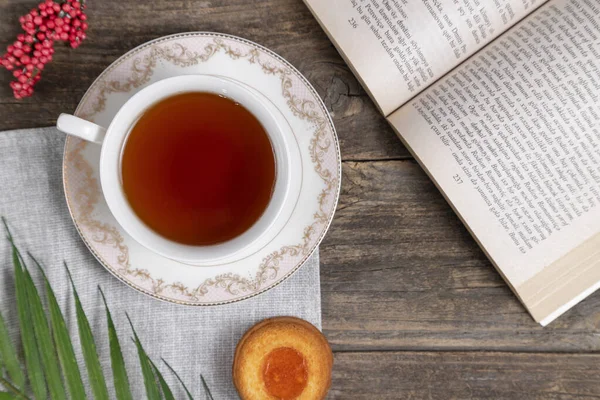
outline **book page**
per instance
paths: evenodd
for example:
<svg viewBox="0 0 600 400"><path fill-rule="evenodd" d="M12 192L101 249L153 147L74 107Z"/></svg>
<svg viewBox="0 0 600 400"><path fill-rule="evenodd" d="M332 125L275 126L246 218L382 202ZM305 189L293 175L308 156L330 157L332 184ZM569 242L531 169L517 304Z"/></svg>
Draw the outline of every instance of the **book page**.
<svg viewBox="0 0 600 400"><path fill-rule="evenodd" d="M384 115L388 115L468 57L477 51L543 3L544 0L304 0Z"/></svg>
<svg viewBox="0 0 600 400"><path fill-rule="evenodd" d="M600 258L598 245L587 245L589 252L580 249L578 259L556 262L588 241L598 242L600 227L600 8L596 0L552 0L388 118L390 122L427 170L501 272L522 298L528 297L520 288L533 287L531 279L550 266L557 271L544 278L546 287L537 287L536 296L555 280L558 286L572 279L587 279L582 268L600 270ZM580 277L565 273L566 268L579 268Z"/></svg>

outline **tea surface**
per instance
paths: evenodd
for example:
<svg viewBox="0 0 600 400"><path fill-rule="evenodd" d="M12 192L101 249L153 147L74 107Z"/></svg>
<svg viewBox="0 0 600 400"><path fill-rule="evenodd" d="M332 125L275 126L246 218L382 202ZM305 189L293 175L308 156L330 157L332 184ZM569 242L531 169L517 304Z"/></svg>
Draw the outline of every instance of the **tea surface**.
<svg viewBox="0 0 600 400"><path fill-rule="evenodd" d="M131 130L123 150L121 170L124 192L132 208L142 221L160 235L177 242L192 245L211 245L227 241L245 233L260 217L270 202L276 174L275 158L269 137L260 123L248 110L229 99L208 93L184 93L165 99L146 111Z"/></svg>

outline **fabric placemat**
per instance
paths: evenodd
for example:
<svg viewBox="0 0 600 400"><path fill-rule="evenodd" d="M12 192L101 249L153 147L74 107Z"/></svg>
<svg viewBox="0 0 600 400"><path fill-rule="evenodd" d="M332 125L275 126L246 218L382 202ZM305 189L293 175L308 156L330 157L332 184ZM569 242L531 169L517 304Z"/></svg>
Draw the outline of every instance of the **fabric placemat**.
<svg viewBox="0 0 600 400"><path fill-rule="evenodd" d="M231 379L231 369L234 350L241 335L253 324L265 318L282 315L298 316L321 328L320 280L318 252L295 274L280 285L265 293L244 301L228 305L209 307L182 306L153 299L128 287L115 278L97 262L80 238L71 220L64 197L62 178L62 160L65 137L53 127L0 132L0 214L6 217L16 242L22 251L29 251L43 264L62 308L82 367L73 298L62 262L68 263L83 304L95 334L98 350L112 398L113 392L105 313L98 289L99 284L105 293L115 321L129 373L131 387L135 399L145 398L143 381L134 344L130 340L132 333L126 321L125 312L129 314L146 350L174 389L176 398L184 398L184 394L160 359L164 358L177 371L197 399L204 399L200 374L205 377L216 400L237 398ZM16 344L18 336L12 263L8 244L3 233L0 237L0 309L8 324ZM30 268L35 281L41 290L41 281L34 268Z"/></svg>

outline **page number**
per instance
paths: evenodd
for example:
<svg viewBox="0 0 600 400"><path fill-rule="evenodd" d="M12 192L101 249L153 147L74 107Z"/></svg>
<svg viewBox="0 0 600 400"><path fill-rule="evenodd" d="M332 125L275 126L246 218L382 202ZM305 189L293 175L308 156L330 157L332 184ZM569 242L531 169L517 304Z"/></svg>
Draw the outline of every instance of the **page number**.
<svg viewBox="0 0 600 400"><path fill-rule="evenodd" d="M356 29L358 25L358 24L354 17L353 17L349 19L348 20L348 21L352 28Z"/></svg>
<svg viewBox="0 0 600 400"><path fill-rule="evenodd" d="M459 174L455 174L454 176L453 174L453 178L456 183L461 184L463 183L463 181Z"/></svg>

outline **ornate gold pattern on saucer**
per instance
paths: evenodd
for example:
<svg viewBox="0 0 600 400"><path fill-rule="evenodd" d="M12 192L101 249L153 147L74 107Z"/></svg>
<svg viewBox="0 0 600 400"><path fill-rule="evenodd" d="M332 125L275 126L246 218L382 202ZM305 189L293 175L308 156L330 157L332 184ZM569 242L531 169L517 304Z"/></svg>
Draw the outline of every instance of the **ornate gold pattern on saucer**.
<svg viewBox="0 0 600 400"><path fill-rule="evenodd" d="M264 292L287 278L301 266L318 246L329 226L336 207L340 189L341 163L339 148L334 126L323 104L313 88L297 70L279 56L259 45L233 36L211 33L188 33L169 36L146 43L122 56L104 71L87 92L76 110L76 115L105 126L109 124L116 112L127 99L150 83L172 76L184 74L209 74L226 76L242 82L261 92L281 110L291 127L301 150L303 175L302 188L296 207L287 224L273 241L253 255L233 263L214 266L188 266L162 257L148 251L128 236L110 213L102 195L98 177L99 147L74 137L68 137L65 147L63 166L63 177L66 197L71 215L82 238L95 257L114 275L128 285L153 297L172 302L191 305L213 305L235 302Z"/></svg>

